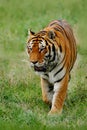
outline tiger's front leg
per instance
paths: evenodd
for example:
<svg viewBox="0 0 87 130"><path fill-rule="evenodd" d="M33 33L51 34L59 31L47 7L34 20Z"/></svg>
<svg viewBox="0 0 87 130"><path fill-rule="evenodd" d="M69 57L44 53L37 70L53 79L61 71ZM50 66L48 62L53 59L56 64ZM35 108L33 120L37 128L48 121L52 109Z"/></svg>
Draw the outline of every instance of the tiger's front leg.
<svg viewBox="0 0 87 130"><path fill-rule="evenodd" d="M45 79L41 78L41 84L42 94L42 98L44 102L50 105L52 104L53 92L53 86Z"/></svg>
<svg viewBox="0 0 87 130"><path fill-rule="evenodd" d="M52 102L52 106L50 111L49 114L55 114L56 113L61 114L63 107L64 101L66 97L68 83L69 77L68 73L61 82L56 82L54 85L54 92Z"/></svg>

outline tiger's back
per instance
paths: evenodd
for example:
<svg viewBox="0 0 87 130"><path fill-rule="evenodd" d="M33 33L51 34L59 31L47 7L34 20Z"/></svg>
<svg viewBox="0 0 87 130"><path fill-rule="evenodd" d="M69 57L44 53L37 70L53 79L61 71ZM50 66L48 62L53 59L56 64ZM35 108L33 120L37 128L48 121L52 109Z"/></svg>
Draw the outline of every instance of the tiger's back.
<svg viewBox="0 0 87 130"><path fill-rule="evenodd" d="M37 33L30 31L30 35L28 39L27 48L30 60L31 65L35 72L37 72L41 77L41 84L43 101L51 105L51 109L49 113L51 114L54 113L61 113L66 95L68 84L69 79L70 75L70 72L75 62L77 53L76 48L76 42L73 33L72 29L68 23L64 20L54 20L46 27L42 30Z"/></svg>
<svg viewBox="0 0 87 130"><path fill-rule="evenodd" d="M64 54L65 52L67 59L65 60L67 60L66 64L66 68L68 66L69 67L70 66L69 70L70 69L71 70L75 62L77 56L76 41L74 36L73 31L70 25L64 20L54 20L56 21L52 21L48 26L47 28L46 26L46 31L48 29L50 29L48 30L53 29L56 34L57 38L58 36L59 38L60 43L58 43L58 46L61 46L61 53L63 51Z"/></svg>

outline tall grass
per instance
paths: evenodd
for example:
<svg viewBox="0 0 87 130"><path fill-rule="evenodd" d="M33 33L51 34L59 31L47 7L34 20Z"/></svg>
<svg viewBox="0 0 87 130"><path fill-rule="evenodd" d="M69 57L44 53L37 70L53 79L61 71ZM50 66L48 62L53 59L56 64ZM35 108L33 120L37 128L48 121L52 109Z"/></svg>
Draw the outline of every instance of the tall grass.
<svg viewBox="0 0 87 130"><path fill-rule="evenodd" d="M42 1L42 0L35 1L37 0L0 0L0 130L4 130L31 129L51 129L65 129L69 130L76 129L82 129L86 127L87 117L87 72L87 45L86 43L87 39L86 37L87 31L86 20L87 22L86 14L87 10L86 6L87 4L86 0L70 0L72 1L66 0L67 1L61 0L53 0L55 1L46 0ZM72 72L72 77L70 83L69 82L68 96L65 103L63 112L61 116L52 116L50 117L46 115L50 109L47 105L43 103L41 96L40 82L40 78L36 75L34 73L29 66L28 61L27 55L25 49L26 48L27 30L31 29L36 32L45 27L48 23L55 19L66 19L72 26L76 35L78 44L77 47L79 55L77 59L77 64L75 68Z"/></svg>

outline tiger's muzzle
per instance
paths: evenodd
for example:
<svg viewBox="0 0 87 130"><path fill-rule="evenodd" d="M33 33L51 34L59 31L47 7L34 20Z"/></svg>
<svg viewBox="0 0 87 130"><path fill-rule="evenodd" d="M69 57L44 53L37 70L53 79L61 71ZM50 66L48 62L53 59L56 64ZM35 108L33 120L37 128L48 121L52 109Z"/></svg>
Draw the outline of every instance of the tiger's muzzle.
<svg viewBox="0 0 87 130"><path fill-rule="evenodd" d="M43 66L40 67L34 66L34 70L40 72L46 72L46 68Z"/></svg>
<svg viewBox="0 0 87 130"><path fill-rule="evenodd" d="M32 62L31 63L31 67L35 70L33 71L42 72L46 72L47 69L45 64L44 63L40 64L36 61Z"/></svg>

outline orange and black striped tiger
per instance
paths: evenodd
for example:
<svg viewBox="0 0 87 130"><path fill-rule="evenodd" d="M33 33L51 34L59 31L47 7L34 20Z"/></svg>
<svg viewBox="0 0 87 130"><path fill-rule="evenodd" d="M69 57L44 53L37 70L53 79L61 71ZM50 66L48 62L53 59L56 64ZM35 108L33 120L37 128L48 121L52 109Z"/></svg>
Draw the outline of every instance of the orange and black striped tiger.
<svg viewBox="0 0 87 130"><path fill-rule="evenodd" d="M76 47L76 43L75 38L73 34L73 32L69 24L64 20L54 20L46 27L42 30L37 33L35 33L31 31L30 32L27 43L27 51L29 56L29 60L32 68L41 76L41 81L42 95L43 101L51 105L51 109L49 113L50 114L56 113L60 114L62 111L63 106L66 95L68 83L69 82L70 72L75 62L77 54Z"/></svg>

